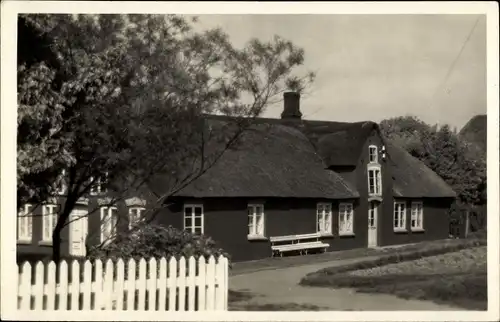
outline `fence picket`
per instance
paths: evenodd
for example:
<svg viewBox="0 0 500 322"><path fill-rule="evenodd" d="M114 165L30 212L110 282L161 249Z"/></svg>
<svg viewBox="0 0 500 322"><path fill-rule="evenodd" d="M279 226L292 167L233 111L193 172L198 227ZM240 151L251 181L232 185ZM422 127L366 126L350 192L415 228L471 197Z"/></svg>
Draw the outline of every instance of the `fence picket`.
<svg viewBox="0 0 500 322"><path fill-rule="evenodd" d="M67 261L61 261L59 267L59 285L58 298L59 300L57 309L66 311L68 309L67 305L68 303L67 301L69 292L68 287L68 266L66 262Z"/></svg>
<svg viewBox="0 0 500 322"><path fill-rule="evenodd" d="M195 311L195 300L196 278L196 264L197 266L196 259L192 256L191 255L188 261L188 266L189 272L187 280L188 290L188 310L191 311Z"/></svg>
<svg viewBox="0 0 500 322"><path fill-rule="evenodd" d="M98 259L94 262L95 277L94 288L92 291L94 294L94 306L93 306L95 310L100 310L102 306L102 297L103 275L103 268L102 261Z"/></svg>
<svg viewBox="0 0 500 322"><path fill-rule="evenodd" d="M177 294L176 290L177 286L176 282L177 278L177 263L176 259L172 256L169 261L168 274L169 274L168 283L168 311L176 311L176 294Z"/></svg>
<svg viewBox="0 0 500 322"><path fill-rule="evenodd" d="M93 307L91 305L92 281L92 265L90 261L86 260L84 264L84 275L81 292L83 295L83 310L89 310ZM96 304L93 309L97 309L99 308ZM98 294L98 291L94 292Z"/></svg>
<svg viewBox="0 0 500 322"><path fill-rule="evenodd" d="M124 274L124 263L122 259L119 259L116 264L116 268L117 274L115 291L116 293L116 297L115 309L119 311L123 309L124 293L124 283L125 279Z"/></svg>
<svg viewBox="0 0 500 322"><path fill-rule="evenodd" d="M75 260L74 260L71 267L71 275L72 277L71 282L71 286L70 290L71 294L71 303L70 310L74 311L79 310L79 304L80 282L80 267L79 263Z"/></svg>
<svg viewBox="0 0 500 322"><path fill-rule="evenodd" d="M165 258L161 258L159 262L160 266L159 273L158 287L159 291L158 300L158 310L161 311L165 311L166 309L166 300L167 278L167 262Z"/></svg>
<svg viewBox="0 0 500 322"><path fill-rule="evenodd" d="M105 270L103 288L103 303L101 307L106 310L111 310L112 308L114 298L113 285L114 276L113 263L111 259L108 259L105 266Z"/></svg>
<svg viewBox="0 0 500 322"><path fill-rule="evenodd" d="M54 310L55 308L56 285L55 281L56 281L55 277L56 271L56 267L55 263L52 261L48 264L47 269L47 284L45 284L46 295L47 301L46 309L49 310Z"/></svg>
<svg viewBox="0 0 500 322"><path fill-rule="evenodd" d="M135 296L136 268L136 264L134 260L135 259L130 259L128 263L127 284L126 283L127 291L127 299L126 303L127 305L126 309L129 310L135 310Z"/></svg>
<svg viewBox="0 0 500 322"><path fill-rule="evenodd" d="M146 276L146 268L147 270L146 261L142 257L139 262L139 277L138 284L136 284L136 289L138 289L138 310L142 312L145 308L145 304Z"/></svg>
<svg viewBox="0 0 500 322"><path fill-rule="evenodd" d="M156 259L152 257L149 261L148 266L149 271L148 280L148 305L147 309L150 311L154 311L156 310L156 306L157 278L157 274Z"/></svg>
<svg viewBox="0 0 500 322"><path fill-rule="evenodd" d="M120 258L116 263L109 259L104 263L100 260L93 262L87 261L80 263L76 260L72 260L71 267L67 261L44 263L40 261L33 266L27 261L19 269L19 283L17 291L18 308L24 310L47 311L64 310L76 311L83 310L97 310L176 311L226 310L228 290L228 259L222 256L217 259L212 256L207 261L203 256L196 260L192 255L189 259L182 257L177 260L175 257L155 259L151 258L147 261L143 258L138 260L130 259L127 264Z"/></svg>
<svg viewBox="0 0 500 322"><path fill-rule="evenodd" d="M44 265L40 260L36 265L35 270L36 274L35 279L34 293L35 301L34 299L35 310L42 310L43 308L44 290Z"/></svg>
<svg viewBox="0 0 500 322"><path fill-rule="evenodd" d="M206 259L202 256L200 256L198 262L199 270L197 286L198 286L198 311L205 311L206 309L206 297L205 299L206 291Z"/></svg>
<svg viewBox="0 0 500 322"><path fill-rule="evenodd" d="M179 276L177 284L178 286L179 292L178 299L179 297L179 302L178 311L185 311L186 299L186 261L184 257L180 257L182 258L179 261Z"/></svg>
<svg viewBox="0 0 500 322"><path fill-rule="evenodd" d="M22 271L20 279L19 296L20 294L20 310L29 310L31 307L31 292L32 268L30 262L25 262L22 267Z"/></svg>
<svg viewBox="0 0 500 322"><path fill-rule="evenodd" d="M218 257L217 263L215 269L216 270L215 275L216 282L215 299L215 310L223 310L225 309L223 305L224 304L225 292L225 280L224 276L225 276L224 262L224 258L222 255Z"/></svg>
<svg viewBox="0 0 500 322"><path fill-rule="evenodd" d="M207 288L207 293L206 297L207 303L207 310L214 310L215 308L215 258L212 256L210 256L208 261L207 272L206 280Z"/></svg>

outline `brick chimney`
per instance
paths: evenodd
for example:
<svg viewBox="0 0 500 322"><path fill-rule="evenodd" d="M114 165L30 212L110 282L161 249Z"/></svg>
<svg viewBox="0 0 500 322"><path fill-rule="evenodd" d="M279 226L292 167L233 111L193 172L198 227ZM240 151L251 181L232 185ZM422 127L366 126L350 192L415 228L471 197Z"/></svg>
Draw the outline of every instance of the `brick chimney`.
<svg viewBox="0 0 500 322"><path fill-rule="evenodd" d="M281 118L284 119L297 119L301 120L302 114L300 110L300 94L296 92L285 92L284 95L284 109L282 113L281 114Z"/></svg>

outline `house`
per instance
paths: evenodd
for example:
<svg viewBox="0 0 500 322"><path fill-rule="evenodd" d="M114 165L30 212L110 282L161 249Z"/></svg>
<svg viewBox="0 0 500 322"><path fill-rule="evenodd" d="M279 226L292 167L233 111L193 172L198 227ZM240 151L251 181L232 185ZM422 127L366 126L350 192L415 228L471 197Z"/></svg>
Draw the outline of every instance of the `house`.
<svg viewBox="0 0 500 322"><path fill-rule="evenodd" d="M209 235L237 261L254 260L288 253L326 251L402 244L448 237L448 221L447 210L455 198L455 193L441 178L422 163L401 149L385 141L376 123L368 122L349 123L301 120L300 95L289 91L284 96L284 108L281 119L258 118L248 131L243 133L237 146L226 151L215 165L200 177L170 197L154 218L158 223ZM64 235L67 242L66 253L76 256L83 254L80 248L82 236L99 228L100 218L96 216L71 227ZM114 217L119 213L131 218L120 225L123 229L147 207L147 198L132 198L112 209L100 208L101 218ZM37 229L45 224L35 216L31 241L28 243L30 252L39 252L38 241L44 241L48 230ZM84 213L91 203L95 205L104 197L93 196L77 210ZM207 124L219 124L228 121L225 116L207 116ZM100 236L92 237L102 239L108 230L103 229ZM47 220L44 227L51 227Z"/></svg>

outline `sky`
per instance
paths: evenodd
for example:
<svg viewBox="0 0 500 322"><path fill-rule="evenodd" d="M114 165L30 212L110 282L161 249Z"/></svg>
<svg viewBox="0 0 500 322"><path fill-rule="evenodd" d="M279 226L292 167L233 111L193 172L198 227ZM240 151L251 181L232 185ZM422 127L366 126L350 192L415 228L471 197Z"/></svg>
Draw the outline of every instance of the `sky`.
<svg viewBox="0 0 500 322"><path fill-rule="evenodd" d="M288 39L305 50L305 63L300 72L311 70L318 74L308 94L301 98L301 109L304 119L354 122L370 120L378 122L384 119L398 116L413 115L429 123L448 124L459 129L473 116L486 113L486 17L481 15L293 15L200 15L197 29L220 27L228 34L233 44L240 47L253 37L268 41L276 34ZM262 116L279 118L283 107L280 103L268 107Z"/></svg>

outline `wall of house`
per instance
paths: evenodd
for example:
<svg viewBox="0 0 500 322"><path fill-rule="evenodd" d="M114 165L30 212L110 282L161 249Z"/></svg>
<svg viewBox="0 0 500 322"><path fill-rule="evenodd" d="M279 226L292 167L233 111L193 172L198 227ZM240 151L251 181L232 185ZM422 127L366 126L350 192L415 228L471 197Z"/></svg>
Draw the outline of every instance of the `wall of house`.
<svg viewBox="0 0 500 322"><path fill-rule="evenodd" d="M271 243L267 240L248 240L248 222L247 207L248 203L264 203L265 223L265 237L298 234L316 233L316 203L323 202L332 202L332 225L334 231L338 231L338 200L331 201L306 199L295 199L269 198L265 200L237 198L213 198L195 200L191 199L178 200L158 214L156 220L166 226L170 225L179 229L183 229L183 204L203 204L204 212L204 233L213 238L218 244L222 248L230 254L233 261L240 261L253 260L271 257ZM357 203L355 203L354 228L355 236L350 236L321 238L330 245L328 251L362 247L366 242L366 232L361 229L364 223L356 217Z"/></svg>
<svg viewBox="0 0 500 322"><path fill-rule="evenodd" d="M51 241L43 241L42 234L43 225L42 210L41 205L33 209L32 228L32 237L30 242L17 240L17 258L18 262L43 260L47 260L51 259L53 250ZM104 201L106 196L103 195L99 196L90 196L87 204L78 203L74 208L76 210L82 209L88 211L88 231L87 242L89 246L98 245L101 241L101 228L100 207L99 200ZM116 203L118 217L117 230L123 232L128 230L129 219L128 214L128 206L122 201ZM61 258L66 259L73 258L70 251L70 224L65 227L61 233ZM56 204L60 207L64 207L65 197L58 197L50 204Z"/></svg>
<svg viewBox="0 0 500 322"><path fill-rule="evenodd" d="M404 201L406 204L406 231L396 232L394 230L392 221L385 220L383 225L378 225L381 232L380 238L381 246L400 244L414 243L423 241L443 239L448 238L449 230L449 218L447 212L452 202L452 199L440 198L425 198L421 199L397 198L396 201ZM419 201L423 202L423 231L411 231L411 201ZM394 202L390 213L391 215L394 210ZM390 217L393 220L393 216Z"/></svg>
<svg viewBox="0 0 500 322"><path fill-rule="evenodd" d="M393 181L389 165L382 158L381 150L384 143L378 131L373 130L364 143L362 148L362 152L360 155L355 167L333 167L331 169L338 173L346 180L354 184L360 194L359 203L356 212L356 217L358 228L357 234L362 232L364 243L361 247L367 247L368 215L369 204L368 197L368 171L367 167L369 162L369 145L375 145L378 147L379 163L381 165L382 181L382 201L379 206L378 227L392 223L392 215L393 191L392 183ZM377 232L379 244L381 243L381 238L382 230L379 228Z"/></svg>

